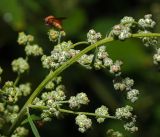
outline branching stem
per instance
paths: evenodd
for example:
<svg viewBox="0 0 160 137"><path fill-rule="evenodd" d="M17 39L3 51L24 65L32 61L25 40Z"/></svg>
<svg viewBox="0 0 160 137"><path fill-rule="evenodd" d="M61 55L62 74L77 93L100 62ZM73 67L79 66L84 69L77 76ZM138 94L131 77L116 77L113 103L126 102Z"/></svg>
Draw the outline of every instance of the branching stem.
<svg viewBox="0 0 160 137"><path fill-rule="evenodd" d="M7 134L9 137L12 134L16 127L20 124L23 119L24 116L26 112L26 108L30 105L32 104L32 102L39 94L48 82L52 80L55 77L59 75L59 74L70 66L80 58L81 56L95 48L104 44L106 44L115 40L111 37L107 37L103 39L96 42L96 43L89 46L84 49L78 54L66 62L64 64L54 71L51 71L45 78L38 86L35 90L31 95L27 101L22 108L19 114L14 122L10 128ZM151 37L160 37L160 33L139 33L135 34L132 34L131 38ZM68 111L68 112L73 113L72 111ZM60 111L64 111L63 109Z"/></svg>
<svg viewBox="0 0 160 137"><path fill-rule="evenodd" d="M115 116L111 116L107 115L106 116L102 115L98 115L94 113L84 112L79 112L66 109L58 108L58 111L62 113L66 113L76 115L78 115L82 114L95 117L108 118L112 119L116 119L116 117ZM39 106L35 105L31 105L28 107L35 109L40 109L41 110L48 109L48 107L46 106Z"/></svg>
<svg viewBox="0 0 160 137"><path fill-rule="evenodd" d="M63 109L59 108L58 110L63 113L65 113L77 115L84 114L85 115L97 117L105 118L116 119L116 117L107 115L106 116L102 115L98 115L94 113L84 112L76 112L71 110Z"/></svg>

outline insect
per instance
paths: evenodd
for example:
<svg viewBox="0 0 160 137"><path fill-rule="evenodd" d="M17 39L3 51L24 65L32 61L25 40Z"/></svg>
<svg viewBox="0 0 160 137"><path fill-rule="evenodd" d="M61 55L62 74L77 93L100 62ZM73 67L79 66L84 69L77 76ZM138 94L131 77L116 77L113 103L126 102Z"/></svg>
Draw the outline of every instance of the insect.
<svg viewBox="0 0 160 137"><path fill-rule="evenodd" d="M62 20L67 19L64 17L60 17L58 18L54 16L50 15L50 16L45 17L45 23L50 26L53 26L58 29L60 30L64 29L62 27Z"/></svg>

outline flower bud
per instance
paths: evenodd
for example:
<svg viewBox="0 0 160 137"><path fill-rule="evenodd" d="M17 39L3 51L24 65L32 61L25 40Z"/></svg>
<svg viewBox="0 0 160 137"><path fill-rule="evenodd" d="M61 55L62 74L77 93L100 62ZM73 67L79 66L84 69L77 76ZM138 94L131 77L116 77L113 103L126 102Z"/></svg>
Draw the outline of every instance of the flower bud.
<svg viewBox="0 0 160 137"><path fill-rule="evenodd" d="M109 116L108 109L107 107L102 105L101 107L96 109L95 112L96 115L100 115L97 117L97 122L100 123L104 122L105 118L102 116Z"/></svg>
<svg viewBox="0 0 160 137"><path fill-rule="evenodd" d="M91 127L92 123L91 119L87 118L87 116L82 114L80 115L79 115L75 118L76 122L76 123L79 127L78 130L82 133L83 133L88 129Z"/></svg>
<svg viewBox="0 0 160 137"><path fill-rule="evenodd" d="M27 61L21 57L12 61L12 70L15 72L19 73L23 73L28 70L29 70L29 65Z"/></svg>

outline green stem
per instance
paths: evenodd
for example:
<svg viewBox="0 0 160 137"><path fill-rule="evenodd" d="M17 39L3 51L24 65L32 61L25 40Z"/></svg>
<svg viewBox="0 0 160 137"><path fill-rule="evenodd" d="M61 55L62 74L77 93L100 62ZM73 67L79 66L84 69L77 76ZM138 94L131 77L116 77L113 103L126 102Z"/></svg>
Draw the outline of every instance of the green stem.
<svg viewBox="0 0 160 137"><path fill-rule="evenodd" d="M97 117L107 118L116 119L114 116L105 115L107 116L102 115L98 115L94 113L84 112L79 112L65 109L58 108L58 112L59 111L62 113L66 113L76 115L84 114L85 115ZM31 105L28 107L35 109L40 109L41 110L48 109L48 107L46 106L39 106L35 105Z"/></svg>
<svg viewBox="0 0 160 137"><path fill-rule="evenodd" d="M54 102L60 104L66 104L70 102L67 100L65 101L60 101Z"/></svg>
<svg viewBox="0 0 160 137"><path fill-rule="evenodd" d="M160 37L160 33L139 33L135 34L131 34L133 35L131 37L135 38L148 37Z"/></svg>
<svg viewBox="0 0 160 137"><path fill-rule="evenodd" d="M17 77L13 85L16 86L18 83L20 79L21 75L22 74L18 73Z"/></svg>
<svg viewBox="0 0 160 137"><path fill-rule="evenodd" d="M61 40L61 32L59 30L58 42L57 44L60 44Z"/></svg>
<svg viewBox="0 0 160 137"><path fill-rule="evenodd" d="M39 94L48 82L58 75L63 71L70 66L80 58L81 56L95 48L104 44L114 41L115 40L111 37L106 37L108 38L105 38L101 40L96 42L96 43L89 46L84 49L78 54L66 62L64 64L54 71L51 71L39 85L31 95L27 101L22 108L19 114L14 122L10 128L8 132L9 137L10 136L23 119L23 115L24 116L26 112L26 108L30 105L35 98L35 97L39 95ZM143 37L160 37L160 33L140 33L136 34L132 34L131 38L132 37L134 38Z"/></svg>
<svg viewBox="0 0 160 137"><path fill-rule="evenodd" d="M25 60L28 61L29 60L29 56L26 55L26 56Z"/></svg>
<svg viewBox="0 0 160 137"><path fill-rule="evenodd" d="M94 66L95 61L97 57L99 49L97 47L94 52L94 56L92 62L91 61L91 66Z"/></svg>
<svg viewBox="0 0 160 137"><path fill-rule="evenodd" d="M114 116L105 115L107 116L102 115L98 115L94 113L84 112L76 112L71 110L63 109L59 108L58 110L63 113L67 113L77 115L84 114L85 115L97 117L107 118L116 119Z"/></svg>
<svg viewBox="0 0 160 137"><path fill-rule="evenodd" d="M84 44L88 45L89 43L86 41L80 41L82 42L78 42L74 44L73 44L69 47L64 50L68 50L73 48L79 45L83 45Z"/></svg>
<svg viewBox="0 0 160 137"><path fill-rule="evenodd" d="M75 62L83 55L89 51L95 48L96 47L106 43L110 42L114 40L113 38L105 38L101 40L96 43L91 45L87 47L78 54L66 62L61 66L53 72L52 70L46 77L39 85L31 95L27 101L22 108L14 123L12 125L9 130L8 135L11 135L14 130L15 130L16 126L18 126L23 119L23 115L24 116L26 112L26 108L30 105L35 98L35 97L39 95L39 94L48 82L58 75L64 70L74 63Z"/></svg>
<svg viewBox="0 0 160 137"><path fill-rule="evenodd" d="M75 47L76 46L84 44L90 44L86 41L80 41L82 42L78 42L70 46L69 49L71 49Z"/></svg>

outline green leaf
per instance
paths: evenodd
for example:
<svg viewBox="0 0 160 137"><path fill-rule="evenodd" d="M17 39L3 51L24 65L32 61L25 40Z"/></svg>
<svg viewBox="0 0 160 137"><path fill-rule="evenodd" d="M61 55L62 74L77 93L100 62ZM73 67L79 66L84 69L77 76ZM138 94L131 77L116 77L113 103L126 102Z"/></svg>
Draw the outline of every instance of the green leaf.
<svg viewBox="0 0 160 137"><path fill-rule="evenodd" d="M32 131L35 136L36 137L40 137L39 133L33 121L29 112L29 108L27 108L27 115L28 121L31 127Z"/></svg>
<svg viewBox="0 0 160 137"><path fill-rule="evenodd" d="M41 120L41 117L37 116L33 114L30 116L32 120L33 121ZM26 119L22 121L21 125L23 125L29 122L27 117Z"/></svg>

